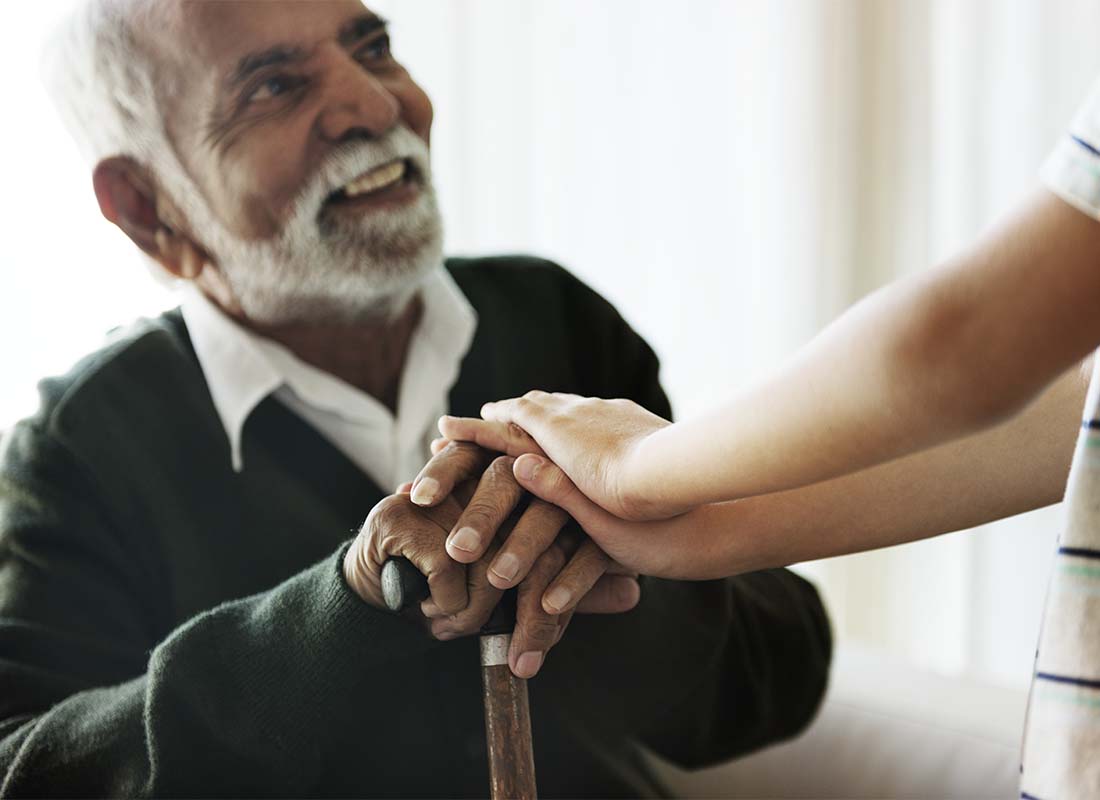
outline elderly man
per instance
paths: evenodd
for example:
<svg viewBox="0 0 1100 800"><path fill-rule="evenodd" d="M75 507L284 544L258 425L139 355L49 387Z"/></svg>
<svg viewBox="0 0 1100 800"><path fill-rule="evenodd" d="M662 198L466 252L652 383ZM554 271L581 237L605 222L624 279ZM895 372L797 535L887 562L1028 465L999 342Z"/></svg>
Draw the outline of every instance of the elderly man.
<svg viewBox="0 0 1100 800"><path fill-rule="evenodd" d="M563 511L521 497L505 461L471 447L440 442L414 493L382 491L414 476L428 456L434 418L443 411L470 415L485 401L537 387L629 397L667 415L653 353L607 303L558 267L526 257L444 261L427 151L432 112L428 98L392 55L384 21L355 2L113 2L89 3L57 39L51 76L67 116L94 165L93 185L104 215L187 288L182 308L122 331L63 377L43 382L40 411L8 432L0 458L0 766L6 795L479 795L487 786L475 643L471 637L507 587L518 586L518 618L510 666L529 677L540 790L550 796L624 796L662 792L638 754L643 744L684 765L703 765L796 733L812 716L826 682L830 645L827 620L812 587L783 570L706 583L637 582L573 532ZM378 566L390 555L406 555L429 576L432 597L411 615L391 615L379 603ZM572 611L626 612L579 617L563 637Z"/></svg>

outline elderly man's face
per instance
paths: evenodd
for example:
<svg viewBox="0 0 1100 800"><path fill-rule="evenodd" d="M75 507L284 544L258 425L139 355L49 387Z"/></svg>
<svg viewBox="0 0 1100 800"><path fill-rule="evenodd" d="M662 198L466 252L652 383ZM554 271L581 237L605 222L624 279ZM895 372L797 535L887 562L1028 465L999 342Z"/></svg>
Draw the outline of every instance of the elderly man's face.
<svg viewBox="0 0 1100 800"><path fill-rule="evenodd" d="M380 295L425 270L438 256L440 232L426 155L433 110L427 96L393 57L384 21L354 0L186 0L179 4L171 35L149 31L171 80L162 102L168 130L184 166L204 194L204 204L229 235L204 242L205 230L193 230L239 295L244 311L263 322L284 322L303 315L331 313L335 294ZM273 297L291 285L294 297Z"/></svg>

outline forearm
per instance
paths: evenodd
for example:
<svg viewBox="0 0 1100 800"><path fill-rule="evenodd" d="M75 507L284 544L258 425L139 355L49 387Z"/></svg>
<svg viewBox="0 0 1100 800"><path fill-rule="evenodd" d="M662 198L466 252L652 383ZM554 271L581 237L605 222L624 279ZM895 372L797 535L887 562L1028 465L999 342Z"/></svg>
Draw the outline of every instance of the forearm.
<svg viewBox="0 0 1100 800"><path fill-rule="evenodd" d="M880 291L842 316L793 361L772 378L708 415L659 431L643 443L636 462L638 494L663 499L672 507L717 501L788 489L850 473L985 429L1023 408L1045 385L1100 342L1100 324L1089 299L1099 287L1100 226L1053 196L1045 193L968 252L937 270Z"/></svg>
<svg viewBox="0 0 1100 800"><path fill-rule="evenodd" d="M435 646L428 635L402 619L369 608L342 583L336 559L331 558L266 593L224 605L189 621L151 652L146 674L121 684L111 677L110 649L52 631L0 629L0 644L15 645L14 637L35 636L20 651L39 655L17 662L8 659L0 673L0 691L5 719L28 718L0 741L0 763L6 792L18 796L34 794L123 796L285 793L307 795L329 782L332 754L353 729L372 689ZM72 686L95 681L104 687L73 692Z"/></svg>
<svg viewBox="0 0 1100 800"><path fill-rule="evenodd" d="M1021 414L994 429L854 474L790 491L709 507L701 517L710 532L703 537L722 542L722 570L728 574L899 544L981 524L1059 501L1063 494L1087 386L1082 369L1071 368Z"/></svg>

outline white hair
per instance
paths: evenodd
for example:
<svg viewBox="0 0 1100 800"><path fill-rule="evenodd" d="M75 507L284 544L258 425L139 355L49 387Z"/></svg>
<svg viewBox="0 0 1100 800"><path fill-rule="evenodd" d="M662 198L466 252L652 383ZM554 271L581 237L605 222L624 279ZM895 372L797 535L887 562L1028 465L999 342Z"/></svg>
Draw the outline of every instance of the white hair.
<svg viewBox="0 0 1100 800"><path fill-rule="evenodd" d="M111 156L128 156L140 164L173 195L191 195L199 191L179 160L166 129L157 90L167 90L165 78L158 75L155 59L139 42L136 30L163 9L164 0L84 0L55 30L43 49L42 68L44 83L62 119L86 160L93 165Z"/></svg>
<svg viewBox="0 0 1100 800"><path fill-rule="evenodd" d="M73 11L59 23L43 46L41 64L43 83L66 128L90 167L109 157L125 156L134 160L182 206L194 205L187 199L198 196L198 188L183 167L170 140L160 108L157 88L167 88L149 51L140 45L136 30L164 8L165 0L81 0ZM174 286L178 280L150 256L143 259L153 278L165 285Z"/></svg>
<svg viewBox="0 0 1100 800"><path fill-rule="evenodd" d="M271 324L321 318L357 318L391 312L442 259L442 228L432 184L427 145L408 129L399 125L374 142L354 142L337 150L304 186L295 201L285 230L271 241L245 241L224 226L182 164L166 128L161 102L174 91L168 70L158 70L158 62L141 42L137 31L154 21L163 26L165 0L85 0L57 30L44 51L44 79L60 114L86 158L93 164L114 156L126 156L139 163L171 199L217 262L245 312L254 320ZM358 175L396 158L410 162L423 185L419 199L408 208L378 212L358 227L321 227L317 218L327 196Z"/></svg>

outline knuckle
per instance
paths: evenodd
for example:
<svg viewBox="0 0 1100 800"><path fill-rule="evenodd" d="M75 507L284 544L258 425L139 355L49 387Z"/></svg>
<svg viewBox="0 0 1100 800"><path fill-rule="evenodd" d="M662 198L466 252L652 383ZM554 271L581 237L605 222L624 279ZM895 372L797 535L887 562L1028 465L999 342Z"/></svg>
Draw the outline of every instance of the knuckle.
<svg viewBox="0 0 1100 800"><path fill-rule="evenodd" d="M604 569L611 562L607 554L590 540L586 540L579 549L577 553L577 560L585 564L595 566Z"/></svg>
<svg viewBox="0 0 1100 800"><path fill-rule="evenodd" d="M556 616L550 616L541 612L516 623L521 637L529 643L552 644L557 634L558 624ZM541 647L539 649L546 649Z"/></svg>
<svg viewBox="0 0 1100 800"><path fill-rule="evenodd" d="M568 559L567 553L560 543L555 542L548 547L538 559L537 566L543 571L553 574L559 573L565 565Z"/></svg>
<svg viewBox="0 0 1100 800"><path fill-rule="evenodd" d="M408 517L409 512L407 499L402 495L391 495L378 502L371 511L363 525L363 529L371 534L384 534L398 528L403 521Z"/></svg>
<svg viewBox="0 0 1100 800"><path fill-rule="evenodd" d="M428 552L421 556L422 568L430 584L434 588L449 581L456 580L465 571L465 565L454 561L446 554L444 547L434 547Z"/></svg>
<svg viewBox="0 0 1100 800"><path fill-rule="evenodd" d="M563 498L568 494L571 488L570 482L564 472L559 468L554 466L544 471L544 480L548 490L554 498Z"/></svg>
<svg viewBox="0 0 1100 800"><path fill-rule="evenodd" d="M484 499L474 499L465 509L459 526L470 525L484 534L490 532L485 529L494 525L500 514L500 506Z"/></svg>
<svg viewBox="0 0 1100 800"><path fill-rule="evenodd" d="M451 626L463 635L474 633L486 624L491 614L491 609L471 605L451 617Z"/></svg>
<svg viewBox="0 0 1100 800"><path fill-rule="evenodd" d="M455 464L462 465L474 462L480 457L481 451L480 446L473 442L449 440L429 463L429 467L433 466L437 467L450 466Z"/></svg>

